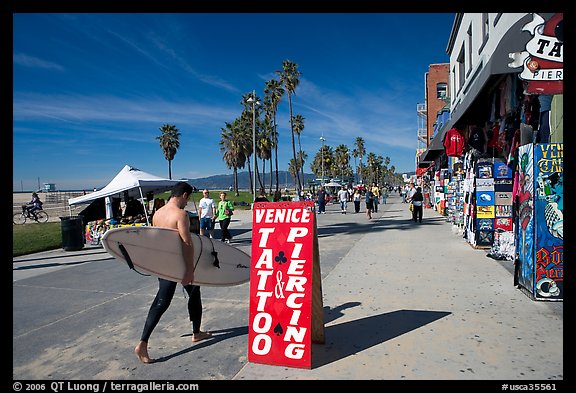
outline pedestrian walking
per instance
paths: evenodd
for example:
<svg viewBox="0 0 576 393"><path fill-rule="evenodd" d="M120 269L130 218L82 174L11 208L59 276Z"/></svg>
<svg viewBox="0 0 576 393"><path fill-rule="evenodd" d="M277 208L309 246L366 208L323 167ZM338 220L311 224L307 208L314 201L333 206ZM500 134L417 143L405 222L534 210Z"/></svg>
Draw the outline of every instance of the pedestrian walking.
<svg viewBox="0 0 576 393"><path fill-rule="evenodd" d="M374 205L373 206L374 195L369 187L366 192L365 196L366 214L368 219L372 219L372 213Z"/></svg>
<svg viewBox="0 0 576 393"><path fill-rule="evenodd" d="M319 190L317 194L318 212L320 214L325 214L326 201L327 193L325 190L324 186L320 186Z"/></svg>
<svg viewBox="0 0 576 393"><path fill-rule="evenodd" d="M214 200L210 198L210 194L208 189L203 189L203 197L200 199L199 204L200 230L200 235L204 236L206 231L210 238L213 238L214 230L214 225L216 217L216 206Z"/></svg>
<svg viewBox="0 0 576 393"><path fill-rule="evenodd" d="M424 198L422 192L421 187L416 187L416 190L412 198L411 197L411 202L413 206L412 217L413 221L421 223L422 222L423 210L423 202Z"/></svg>
<svg viewBox="0 0 576 393"><path fill-rule="evenodd" d="M349 195L347 190L345 186L342 186L341 190L338 192L337 197L340 203L341 210L341 214L346 214L347 210L348 195Z"/></svg>
<svg viewBox="0 0 576 393"><path fill-rule="evenodd" d="M216 217L218 219L221 230L221 241L229 244L232 239L231 233L228 228L230 224L231 220L231 216L233 215L234 206L231 201L227 200L227 194L223 190L220 194L220 200L218 204Z"/></svg>
<svg viewBox="0 0 576 393"><path fill-rule="evenodd" d="M379 202L380 192L379 187L378 187L376 182L374 182L373 181L371 190L374 195L373 202L373 207L374 207L373 211L376 213L378 212L378 208Z"/></svg>
<svg viewBox="0 0 576 393"><path fill-rule="evenodd" d="M353 196L353 201L354 205L355 213L359 213L360 212L361 198L362 198L359 187L358 189L357 187L356 189Z"/></svg>

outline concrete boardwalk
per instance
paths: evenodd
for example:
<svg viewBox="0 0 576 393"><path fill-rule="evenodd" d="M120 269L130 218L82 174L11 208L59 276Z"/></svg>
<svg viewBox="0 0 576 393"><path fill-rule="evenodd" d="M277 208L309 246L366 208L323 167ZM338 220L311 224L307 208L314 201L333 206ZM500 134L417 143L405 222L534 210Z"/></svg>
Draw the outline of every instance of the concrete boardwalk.
<svg viewBox="0 0 576 393"><path fill-rule="evenodd" d="M156 279L139 275L113 259L100 247L88 247L80 251L56 250L13 259L13 380L49 379L54 380L426 380L487 380L561 382L563 378L563 302L536 302L513 285L512 262L495 260L486 256L486 250L474 250L461 236L454 234L443 216L425 208L423 224L413 223L406 205L395 195L368 221L364 213L352 214L352 203L348 207L348 214L342 216L337 205L328 205L327 214L317 216L322 282L326 343L313 346L313 367L309 370L251 363L247 362L249 284L223 288L203 287L203 328L214 333L214 338L192 345L184 294L178 288L175 298L150 339L149 353L159 361L149 365L140 364L132 351L140 336L148 308L158 288ZM236 247L251 253L251 212L236 212L230 227Z"/></svg>

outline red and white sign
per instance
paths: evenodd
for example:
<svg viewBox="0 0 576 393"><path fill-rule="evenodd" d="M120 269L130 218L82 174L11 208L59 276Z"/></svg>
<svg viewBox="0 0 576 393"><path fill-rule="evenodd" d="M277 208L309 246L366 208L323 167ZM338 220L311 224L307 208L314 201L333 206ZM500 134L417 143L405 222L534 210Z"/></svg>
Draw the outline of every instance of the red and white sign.
<svg viewBox="0 0 576 393"><path fill-rule="evenodd" d="M265 202L255 203L253 209L252 247L248 348L248 358L249 362L304 368L311 368L312 318L312 275L315 228L315 217L313 203L309 201L302 202Z"/></svg>
<svg viewBox="0 0 576 393"><path fill-rule="evenodd" d="M510 53L509 56L513 61L509 63L509 67L516 68L522 66L522 71L519 75L520 79L527 81L526 92L530 94L563 94L563 13L557 13L546 22L539 14L533 14L533 19L522 28L523 31L528 31L533 37L526 45L526 51L520 52Z"/></svg>

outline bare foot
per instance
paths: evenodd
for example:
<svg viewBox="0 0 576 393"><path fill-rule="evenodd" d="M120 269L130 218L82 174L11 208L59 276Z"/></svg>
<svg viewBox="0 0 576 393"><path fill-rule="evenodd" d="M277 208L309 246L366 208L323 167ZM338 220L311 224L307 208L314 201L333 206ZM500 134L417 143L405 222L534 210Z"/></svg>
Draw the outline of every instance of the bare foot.
<svg viewBox="0 0 576 393"><path fill-rule="evenodd" d="M136 355L142 363L146 364L150 364L154 361L149 357L146 344L142 342L141 342L135 347L134 351Z"/></svg>
<svg viewBox="0 0 576 393"><path fill-rule="evenodd" d="M192 337L192 341L195 342L202 341L200 340L206 339L212 337L212 334L208 332L203 332L201 331L197 333L193 333Z"/></svg>

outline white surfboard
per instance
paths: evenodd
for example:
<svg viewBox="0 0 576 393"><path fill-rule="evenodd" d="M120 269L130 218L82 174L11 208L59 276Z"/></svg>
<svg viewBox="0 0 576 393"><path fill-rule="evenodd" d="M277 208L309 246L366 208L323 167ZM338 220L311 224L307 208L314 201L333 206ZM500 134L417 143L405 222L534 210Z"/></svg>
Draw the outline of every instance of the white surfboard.
<svg viewBox="0 0 576 393"><path fill-rule="evenodd" d="M102 236L102 243L106 251L115 258L137 271L149 274L172 281L180 282L185 272L185 265L182 250L182 243L177 230L148 226L122 227L109 230ZM249 281L250 275L250 256L237 248L218 240L191 233L194 251L195 271L193 284L204 286L230 286L239 285Z"/></svg>

